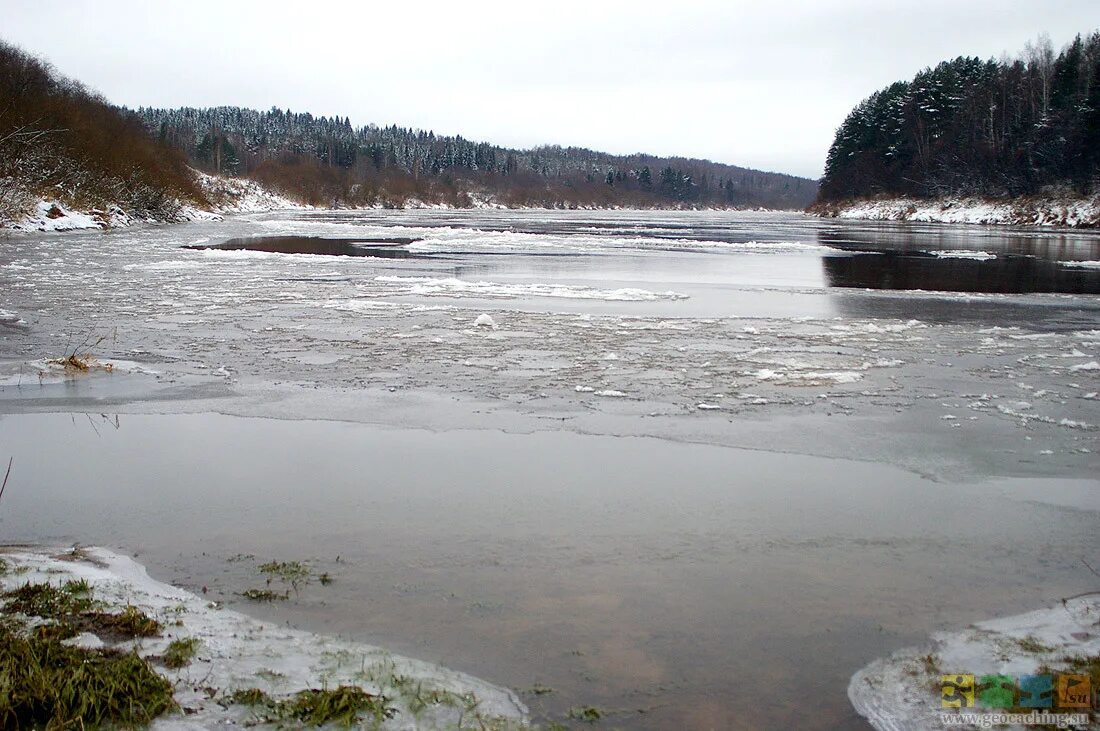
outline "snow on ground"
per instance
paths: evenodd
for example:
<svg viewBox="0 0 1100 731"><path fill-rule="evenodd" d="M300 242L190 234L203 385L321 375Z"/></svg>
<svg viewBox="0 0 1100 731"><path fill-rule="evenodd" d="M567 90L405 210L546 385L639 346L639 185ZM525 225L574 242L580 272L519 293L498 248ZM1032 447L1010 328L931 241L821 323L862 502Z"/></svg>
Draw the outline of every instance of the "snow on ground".
<svg viewBox="0 0 1100 731"><path fill-rule="evenodd" d="M927 646L901 650L888 657L874 661L853 676L847 691L855 710L880 731L920 731L936 729L985 727L979 714L999 710L977 706L956 711L941 708L941 675L1007 675L1012 676L1039 675L1067 670L1067 657L1096 657L1100 652L1100 594L1066 600L1055 606L1011 617L980 622L962 631L935 633ZM974 714L972 726L955 723L957 713ZM1025 728L1021 723L1009 723L997 728ZM1085 721L1087 728L1099 728L1096 724Z"/></svg>
<svg viewBox="0 0 1100 731"><path fill-rule="evenodd" d="M51 359L43 358L29 361L0 363L0 387L14 387L62 383L86 375L97 373L127 373L151 375L157 375L158 372L134 361L111 358L101 360L92 356L79 355L79 359L84 368L66 364L62 359Z"/></svg>
<svg viewBox="0 0 1100 731"><path fill-rule="evenodd" d="M263 212L275 210L300 209L313 208L292 200L273 191L252 180L217 176L195 171L198 182L213 205L214 212L224 214Z"/></svg>
<svg viewBox="0 0 1100 731"><path fill-rule="evenodd" d="M126 227L138 222L155 223L218 220L220 214L252 213L288 209L301 209L310 208L276 193L251 180L216 176L194 171L199 184L211 202L212 210L206 210L186 201L179 201L175 212L162 217L143 215L125 211L120 205L112 204L104 207L79 210L70 207L55 199L44 198L36 201L31 211L21 219L5 224L11 230L50 232L97 229L108 229Z"/></svg>
<svg viewBox="0 0 1100 731"><path fill-rule="evenodd" d="M973 198L950 198L929 200L902 198L856 201L826 207L824 215L837 218L877 220L980 224L1045 225L1076 227L1094 227L1100 224L1100 195L1089 199L1055 198L1002 201Z"/></svg>
<svg viewBox="0 0 1100 731"><path fill-rule="evenodd" d="M9 225L12 230L31 231L63 231L120 227L130 225L135 220L117 206L111 206L104 210L96 208L85 211L78 211L68 208L57 201L43 199L36 202L31 213L22 219Z"/></svg>
<svg viewBox="0 0 1100 731"><path fill-rule="evenodd" d="M57 584L83 579L90 583L95 597L116 612L130 605L163 622L165 636L132 641L135 650L144 657L158 656L172 639L196 638L200 645L194 661L179 670L156 668L174 683L176 699L185 713L165 715L152 724L153 730L176 731L243 725L273 726L260 724L249 708L226 702L233 691L259 688L278 700L304 689L353 685L390 699L399 713L380 727L387 729L469 728L519 728L527 726L527 709L513 692L436 665L391 654L381 648L290 629L223 608L185 590L149 578L144 567L129 558L98 547L67 553L7 549L2 555L10 570L0 577L0 583L6 591L28 582ZM414 694L425 697L437 690L454 702L435 703L414 712L410 705Z"/></svg>

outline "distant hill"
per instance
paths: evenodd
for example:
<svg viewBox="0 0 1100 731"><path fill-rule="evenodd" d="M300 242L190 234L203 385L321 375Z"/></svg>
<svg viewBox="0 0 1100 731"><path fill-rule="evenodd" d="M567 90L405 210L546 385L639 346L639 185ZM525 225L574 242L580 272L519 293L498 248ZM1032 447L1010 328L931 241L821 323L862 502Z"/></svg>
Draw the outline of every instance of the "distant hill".
<svg viewBox="0 0 1100 731"><path fill-rule="evenodd" d="M44 198L95 212L105 226L122 215L170 220L185 202L203 206L208 203L181 153L149 136L137 117L117 109L75 81L60 76L42 61L0 40L0 223L14 221L30 212L38 200ZM48 208L42 215L60 215L60 208Z"/></svg>
<svg viewBox="0 0 1100 731"><path fill-rule="evenodd" d="M854 108L842 124L829 151L820 190L819 209L844 212L844 202L861 201L866 211L868 199L906 198L899 210L922 208L919 200L962 198L1018 202L1021 222L1066 222L1050 218L1050 203L1055 200L1064 212L1073 208L1071 202L1100 192L1100 32L1085 37L1079 36L1056 54L1046 37L1028 46L1020 57L995 61L963 56L921 71L910 81L899 81L871 95ZM963 216L958 206L948 199L949 215Z"/></svg>
<svg viewBox="0 0 1100 731"><path fill-rule="evenodd" d="M138 109L137 113L157 140L181 150L195 167L214 174L242 175L315 205L402 206L411 201L466 206L488 201L507 206L755 207L802 209L818 194L815 180L693 159L656 157L645 155L617 156L581 148L549 146L518 150L422 130L375 126L353 127L347 117L320 117L276 109L260 111L235 107L210 108Z"/></svg>

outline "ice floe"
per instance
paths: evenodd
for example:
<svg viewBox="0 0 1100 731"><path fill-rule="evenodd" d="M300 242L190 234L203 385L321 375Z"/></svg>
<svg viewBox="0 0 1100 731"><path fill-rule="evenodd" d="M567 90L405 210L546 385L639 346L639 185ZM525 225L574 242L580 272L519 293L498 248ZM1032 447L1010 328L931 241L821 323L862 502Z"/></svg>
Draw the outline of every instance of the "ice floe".
<svg viewBox="0 0 1100 731"><path fill-rule="evenodd" d="M671 291L657 292L636 288L624 288L605 290L585 286L532 283L501 283L485 281L466 281L451 277L426 277L383 275L373 278L377 282L404 285L405 289L400 294L427 296L449 296L453 297L472 296L495 298L539 297L548 298L587 299L614 301L647 301L687 299L687 295Z"/></svg>

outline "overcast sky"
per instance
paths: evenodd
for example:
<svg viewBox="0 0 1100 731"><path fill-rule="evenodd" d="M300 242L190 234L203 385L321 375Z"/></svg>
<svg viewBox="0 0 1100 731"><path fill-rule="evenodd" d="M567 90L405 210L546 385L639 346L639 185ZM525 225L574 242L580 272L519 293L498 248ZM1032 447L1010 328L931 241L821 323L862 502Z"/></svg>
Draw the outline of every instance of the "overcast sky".
<svg viewBox="0 0 1100 731"><path fill-rule="evenodd" d="M261 2L189 0L185 2L82 0L1 0L0 37L48 59L60 70L122 105L280 107L322 115L349 115L354 125L395 123L519 148L546 143L583 146L616 153L645 152L696 157L817 178L833 133L851 107L873 91L941 60L959 55L993 57L1016 52L1045 30L1058 48L1078 33L1100 28L1100 0L773 0L769 2L604 0L401 2Z"/></svg>

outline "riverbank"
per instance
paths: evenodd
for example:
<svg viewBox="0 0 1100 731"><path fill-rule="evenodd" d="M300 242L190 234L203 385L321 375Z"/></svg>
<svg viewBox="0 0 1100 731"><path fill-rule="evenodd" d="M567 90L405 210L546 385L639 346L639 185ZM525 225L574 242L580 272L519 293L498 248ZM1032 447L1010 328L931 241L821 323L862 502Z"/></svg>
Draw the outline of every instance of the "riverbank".
<svg viewBox="0 0 1100 731"><path fill-rule="evenodd" d="M194 171L196 181L209 201L209 205L199 205L194 202L178 201L155 213L128 211L118 204L93 207L74 206L54 198L40 198L33 202L24 216L11 221L0 221L0 229L30 232L54 232L125 228L139 223L152 224L182 223L198 221L218 221L225 215L283 210L303 210L312 208L281 195L251 180L221 177Z"/></svg>
<svg viewBox="0 0 1100 731"><path fill-rule="evenodd" d="M71 205L58 198L22 195L28 201L25 214L12 220L0 219L0 231L53 232L121 229L137 224L163 224L221 220L223 216L246 213L311 210L352 211L408 210L471 211L556 211L566 210L589 211L743 211L761 213L791 213L777 209L699 206L687 204L679 206L638 208L627 206L604 206L564 202L557 205L537 206L518 206L501 203L491 191L468 191L461 204L438 201L427 201L414 197L400 199L384 196L371 205L318 207L296 200L253 180L212 175L194 169L196 181L208 200L209 205L177 200L156 213L131 211L118 204L95 206Z"/></svg>
<svg viewBox="0 0 1100 731"><path fill-rule="evenodd" d="M963 727L988 728L987 714L1012 714L998 726L1023 728L1041 723L1060 728L1097 728L1094 697L1090 691L1100 680L1100 636L1096 631L1096 618L1100 610L1100 593L1063 600L1060 604L1015 616L979 622L964 630L935 633L926 645L902 650L870 664L853 675L848 694L858 713L881 731L914 731ZM1047 714L1050 718L1028 721L1028 714ZM945 706L945 701L959 704L954 708Z"/></svg>
<svg viewBox="0 0 1100 731"><path fill-rule="evenodd" d="M902 197L869 199L816 203L808 209L811 214L829 218L887 221L903 221L959 224L1051 226L1077 228L1094 228L1100 225L1100 195L1089 198L1057 197L1032 197L1012 199L996 199L973 197L951 197L932 199L922 199Z"/></svg>
<svg viewBox="0 0 1100 731"><path fill-rule="evenodd" d="M102 711L102 722L152 721L152 729L177 730L236 725L272 728L329 721L377 722L379 728L427 729L469 726L514 729L527 727L527 710L513 692L433 664L394 655L380 648L287 628L257 620L182 589L156 581L133 559L101 548L53 549L0 548L0 597L7 622L1 634L0 653L17 653L40 644L56 662L80 662L85 672L62 681L79 695L83 719ZM280 592L321 591L334 579L314 577L304 564L271 562L258 568L257 583L272 588L255 590L255 601ZM43 720L34 713L64 714L65 697L49 698L52 689L26 682L14 684L15 696L0 702L0 719ZM113 698L105 693L118 680Z"/></svg>

